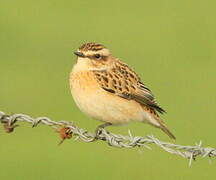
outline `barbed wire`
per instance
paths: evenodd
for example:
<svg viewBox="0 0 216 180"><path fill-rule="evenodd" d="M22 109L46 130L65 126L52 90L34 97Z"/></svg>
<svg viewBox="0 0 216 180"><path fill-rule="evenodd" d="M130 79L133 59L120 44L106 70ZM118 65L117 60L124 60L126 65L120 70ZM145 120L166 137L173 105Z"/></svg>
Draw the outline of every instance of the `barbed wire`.
<svg viewBox="0 0 216 180"><path fill-rule="evenodd" d="M133 136L129 130L127 136L111 133L104 129L100 129L100 134L95 139L95 134L91 133L84 129L77 127L73 122L65 121L54 121L46 117L40 117L34 118L28 115L24 114L12 114L10 115L0 111L0 123L2 123L6 132L9 133L13 132L15 128L19 126L18 123L21 122L26 122L32 125L32 127L37 127L38 124L41 124L49 126L55 129L59 134L61 138L60 145L65 139L69 139L71 138L76 140L79 139L85 142L94 142L100 140L107 142L107 144L114 147L123 148L143 147L151 150L149 144L154 144L158 146L167 152L189 159L189 166L191 166L192 161L199 157L216 157L216 149L209 147L202 147L202 141L194 146L184 146L170 143L161 141L151 135L145 137Z"/></svg>

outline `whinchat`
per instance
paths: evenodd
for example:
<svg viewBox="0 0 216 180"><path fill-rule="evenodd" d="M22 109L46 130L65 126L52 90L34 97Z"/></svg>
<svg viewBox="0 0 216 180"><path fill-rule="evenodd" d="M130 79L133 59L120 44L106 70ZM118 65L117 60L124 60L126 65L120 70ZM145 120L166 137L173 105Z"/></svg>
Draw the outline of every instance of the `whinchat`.
<svg viewBox="0 0 216 180"><path fill-rule="evenodd" d="M81 111L92 118L104 122L102 125L98 126L98 128L103 128L110 125L125 124L133 121L137 121L149 124L162 130L171 138L175 139L175 137L160 118L158 113L162 114L166 111L156 103L155 98L150 89L146 85L142 83L140 78L129 66L112 55L110 51L106 47L101 44L95 43L86 43L79 48L74 54L78 57L70 75L70 84L71 92L75 102Z"/></svg>

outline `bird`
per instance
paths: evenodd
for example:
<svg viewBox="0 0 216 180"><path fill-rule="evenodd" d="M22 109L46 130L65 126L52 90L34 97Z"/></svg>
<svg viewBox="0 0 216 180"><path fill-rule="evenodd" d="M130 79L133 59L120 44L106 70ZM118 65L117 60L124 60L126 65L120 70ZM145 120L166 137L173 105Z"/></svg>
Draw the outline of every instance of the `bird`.
<svg viewBox="0 0 216 180"><path fill-rule="evenodd" d="M159 115L165 113L165 110L158 105L152 92L141 80L137 73L125 63L112 55L111 51L102 44L93 42L87 42L80 47L74 53L77 57L76 63L74 63L69 80L71 93L75 103L82 112L88 116L96 120L104 122L96 128L96 135L99 129L114 125L120 125L127 124L131 122L139 122L149 124L160 129L168 135L171 139L176 139Z"/></svg>

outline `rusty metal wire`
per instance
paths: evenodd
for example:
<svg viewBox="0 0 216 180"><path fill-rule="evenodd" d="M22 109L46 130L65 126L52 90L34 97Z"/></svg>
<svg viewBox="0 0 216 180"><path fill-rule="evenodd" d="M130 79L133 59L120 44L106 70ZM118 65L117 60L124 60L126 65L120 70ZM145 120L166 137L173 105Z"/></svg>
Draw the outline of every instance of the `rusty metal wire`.
<svg viewBox="0 0 216 180"><path fill-rule="evenodd" d="M0 111L0 121L4 126L5 130L9 133L13 132L16 127L17 127L19 122L26 122L32 125L32 127L36 127L39 124L47 125L55 129L59 132L62 139L61 144L65 139L69 139L73 137L73 139L79 139L85 142L93 142L101 140L106 142L110 146L121 148L125 148L142 147L150 149L149 144L154 144L158 146L167 152L189 159L189 166L191 166L192 161L199 157L216 157L216 149L209 147L202 147L202 143L197 144L194 146L184 146L170 143L161 141L151 135L152 136L141 137L137 136L133 136L129 130L127 136L120 135L114 134L109 132L104 129L101 129L100 133L96 139L95 134L91 133L84 129L78 127L71 122L65 121L54 121L46 117L40 117L34 118L25 114L15 114L9 115L4 113Z"/></svg>

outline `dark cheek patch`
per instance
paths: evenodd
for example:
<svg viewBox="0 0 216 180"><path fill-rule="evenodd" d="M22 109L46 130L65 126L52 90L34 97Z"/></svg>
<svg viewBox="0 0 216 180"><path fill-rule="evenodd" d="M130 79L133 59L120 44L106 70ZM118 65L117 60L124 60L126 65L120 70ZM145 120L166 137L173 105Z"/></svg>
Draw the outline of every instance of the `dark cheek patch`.
<svg viewBox="0 0 216 180"><path fill-rule="evenodd" d="M107 61L108 57L106 56L101 56L101 59L105 61Z"/></svg>

